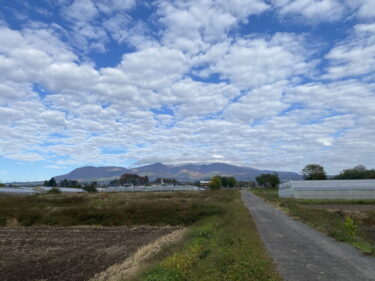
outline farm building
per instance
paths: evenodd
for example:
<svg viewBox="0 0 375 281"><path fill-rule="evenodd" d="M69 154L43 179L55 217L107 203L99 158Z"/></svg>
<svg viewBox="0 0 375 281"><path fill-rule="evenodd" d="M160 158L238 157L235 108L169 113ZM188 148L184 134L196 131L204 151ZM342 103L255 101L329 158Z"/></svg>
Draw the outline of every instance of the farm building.
<svg viewBox="0 0 375 281"><path fill-rule="evenodd" d="M375 180L307 180L303 181L291 181L280 184L279 189L279 196L285 198L293 198L316 199L375 199Z"/></svg>
<svg viewBox="0 0 375 281"><path fill-rule="evenodd" d="M206 180L204 181L200 181L200 187L208 188L211 182L210 180Z"/></svg>

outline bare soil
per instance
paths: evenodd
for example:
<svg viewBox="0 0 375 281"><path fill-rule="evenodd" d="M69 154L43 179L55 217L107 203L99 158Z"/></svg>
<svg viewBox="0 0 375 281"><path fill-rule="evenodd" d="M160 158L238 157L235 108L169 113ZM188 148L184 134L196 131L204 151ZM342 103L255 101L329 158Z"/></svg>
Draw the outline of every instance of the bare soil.
<svg viewBox="0 0 375 281"><path fill-rule="evenodd" d="M318 204L314 205L303 205L310 208L325 209L331 210L350 211L375 211L375 204Z"/></svg>
<svg viewBox="0 0 375 281"><path fill-rule="evenodd" d="M125 260L140 248L156 240L162 236L175 231L179 227L153 227L145 226L143 227L26 227L0 227L0 280L5 281L36 280L57 280L62 281L66 280L73 281L88 280L96 274L105 270L110 266Z"/></svg>
<svg viewBox="0 0 375 281"><path fill-rule="evenodd" d="M352 217L357 219L358 221L362 222L360 226L361 229L367 238L375 243L375 229L374 220L375 204L318 204L316 205L304 205L310 208L315 208L319 209L323 208L333 212L340 211Z"/></svg>

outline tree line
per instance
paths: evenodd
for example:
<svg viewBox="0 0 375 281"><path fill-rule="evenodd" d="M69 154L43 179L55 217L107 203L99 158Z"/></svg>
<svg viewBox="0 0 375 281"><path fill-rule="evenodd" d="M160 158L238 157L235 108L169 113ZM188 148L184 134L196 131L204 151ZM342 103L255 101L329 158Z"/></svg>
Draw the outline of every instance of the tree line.
<svg viewBox="0 0 375 281"><path fill-rule="evenodd" d="M172 178L163 178L157 177L154 181L150 181L147 175L145 176L140 176L136 174L122 174L120 178L112 180L109 184L112 186L125 185L135 185L133 186L141 185L160 184L164 183L165 184L171 184L175 185L180 184L176 179Z"/></svg>
<svg viewBox="0 0 375 281"><path fill-rule="evenodd" d="M375 179L375 169L368 169L362 165L358 165L353 168L347 169L342 170L339 174L329 178L328 177L324 167L318 164L307 164L302 170L302 176L304 180L316 180L339 179L337 180L344 179ZM275 173L276 174L262 174L256 177L256 181L258 186L275 188L280 182L279 176Z"/></svg>
<svg viewBox="0 0 375 281"><path fill-rule="evenodd" d="M368 169L362 165L358 165L349 169L345 169L340 172L340 174L333 176L332 179L375 179L375 169ZM318 164L310 164L305 166L302 172L303 179L308 180L325 180L328 178L324 167Z"/></svg>
<svg viewBox="0 0 375 281"><path fill-rule="evenodd" d="M96 181L94 181L90 183L82 184L80 183L76 180L71 180L65 179L59 182L58 183L54 177L51 178L51 179L47 181L47 180L44 181L43 186L52 187L52 188L49 193L60 193L60 187L75 188L81 188L87 191L88 192L97 192L97 185L98 185Z"/></svg>

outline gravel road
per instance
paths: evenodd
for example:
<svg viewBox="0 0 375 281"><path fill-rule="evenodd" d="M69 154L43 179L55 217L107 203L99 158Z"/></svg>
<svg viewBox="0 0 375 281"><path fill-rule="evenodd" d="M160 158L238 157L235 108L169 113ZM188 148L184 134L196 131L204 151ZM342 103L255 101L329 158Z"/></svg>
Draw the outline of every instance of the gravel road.
<svg viewBox="0 0 375 281"><path fill-rule="evenodd" d="M258 197L247 191L242 191L242 198L253 217L256 223L257 228L268 251L276 263L279 271L286 281L311 281L315 280L338 281L364 281L375 280L375 258L372 256L366 256L357 250L350 246L335 240L319 232L279 211Z"/></svg>

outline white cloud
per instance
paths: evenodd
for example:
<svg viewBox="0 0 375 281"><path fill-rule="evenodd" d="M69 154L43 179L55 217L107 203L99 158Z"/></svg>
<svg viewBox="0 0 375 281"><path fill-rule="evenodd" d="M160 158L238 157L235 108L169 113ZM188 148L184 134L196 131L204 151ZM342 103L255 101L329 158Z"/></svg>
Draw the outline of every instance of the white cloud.
<svg viewBox="0 0 375 281"><path fill-rule="evenodd" d="M7 158L17 160L25 161L30 162L34 162L39 161L45 159L40 154L36 153L28 153L22 152L24 153L19 153L11 154L7 155Z"/></svg>
<svg viewBox="0 0 375 281"><path fill-rule="evenodd" d="M22 113L19 111L11 108L1 107L0 108L0 119L5 123L11 123L22 118Z"/></svg>
<svg viewBox="0 0 375 281"><path fill-rule="evenodd" d="M101 12L108 14L112 13L116 11L126 11L131 9L135 7L136 5L136 1L134 0L98 0L100 1L95 1L95 4Z"/></svg>
<svg viewBox="0 0 375 281"><path fill-rule="evenodd" d="M361 20L371 20L375 18L375 1L373 0L345 0L345 3L354 11L354 15Z"/></svg>
<svg viewBox="0 0 375 281"><path fill-rule="evenodd" d="M349 3L356 5L358 5L358 8L357 17L361 19L367 20L371 20L375 18L375 1L373 0L359 0L352 3L350 0Z"/></svg>
<svg viewBox="0 0 375 281"><path fill-rule="evenodd" d="M281 112L289 107L289 105L282 102L282 97L284 92L287 88L286 81L281 81L277 83L272 85L263 86L252 91L241 97L237 102L230 104L224 112L224 116L228 119L237 122L242 122L248 124L257 120L269 117L276 116Z"/></svg>
<svg viewBox="0 0 375 281"><path fill-rule="evenodd" d="M75 0L72 4L68 6L64 9L63 13L68 19L82 21L82 22L86 21L90 21L96 18L99 14L99 13L93 2L90 0Z"/></svg>
<svg viewBox="0 0 375 281"><path fill-rule="evenodd" d="M331 50L326 56L330 63L329 67L327 68L327 72L324 78L335 79L344 77L371 74L375 73L375 24L359 24L354 27L354 34L347 40L343 42Z"/></svg>
<svg viewBox="0 0 375 281"><path fill-rule="evenodd" d="M52 127L57 126L64 126L65 124L65 114L61 112L54 111L48 110L49 111L45 111L40 114L41 118L43 119L46 124Z"/></svg>
<svg viewBox="0 0 375 281"><path fill-rule="evenodd" d="M107 51L107 45L111 38L120 43L124 42L126 36L134 37L134 32L139 30L131 25L132 19L127 13L136 6L136 0L102 0L96 1L88 0L74 0L71 4L61 3L62 8L61 15L72 24L67 31L70 35L66 38L70 40L72 45L87 54L90 50L103 53ZM130 37L129 41L133 40Z"/></svg>
<svg viewBox="0 0 375 281"><path fill-rule="evenodd" d="M304 21L303 22L307 24L315 23L323 21L336 21L340 19L345 13L346 8L343 2L335 0L271 0L277 10L278 8L279 15L283 17L287 16L302 17Z"/></svg>
<svg viewBox="0 0 375 281"><path fill-rule="evenodd" d="M158 98L154 92L158 92L167 87L182 77L189 68L189 60L181 51L163 47L150 47L137 52L124 55L121 64L115 68L105 68L101 70L103 84L98 87L98 89L109 96L120 99L126 98L135 101L137 100L139 94L148 94L149 106ZM138 100L141 104L143 102Z"/></svg>
<svg viewBox="0 0 375 281"><path fill-rule="evenodd" d="M160 17L159 21L167 28L163 35L163 43L168 45L190 53L197 53L210 47L210 43L225 39L229 30L237 25L241 22L247 21L248 16L256 14L260 14L270 7L262 1L258 0L253 1L245 0L219 1L201 1L192 0L183 2L177 1L159 1L159 13Z"/></svg>
<svg viewBox="0 0 375 281"><path fill-rule="evenodd" d="M236 85L242 88L246 88L257 87L292 77L296 75L308 75L308 72L312 70L314 65L307 60L308 52L305 51L303 38L289 34L276 34L270 39L265 38L239 39L230 47L228 52L208 68L207 73L220 73L222 78L226 78Z"/></svg>

